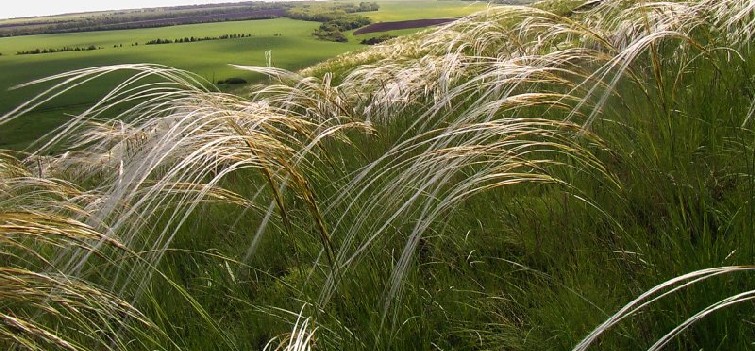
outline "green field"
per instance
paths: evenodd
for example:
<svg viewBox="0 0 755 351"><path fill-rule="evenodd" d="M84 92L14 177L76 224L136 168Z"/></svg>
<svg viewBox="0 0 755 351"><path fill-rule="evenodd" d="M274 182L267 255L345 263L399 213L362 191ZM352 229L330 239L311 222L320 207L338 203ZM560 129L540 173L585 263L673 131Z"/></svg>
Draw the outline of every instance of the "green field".
<svg viewBox="0 0 755 351"><path fill-rule="evenodd" d="M473 1L455 1L451 0L431 1L424 0L416 1L377 1L381 9L375 13L365 13L364 15L370 18L375 22L384 22L428 18L462 17L474 12L482 10L488 7L487 2Z"/></svg>
<svg viewBox="0 0 755 351"><path fill-rule="evenodd" d="M360 48L359 44L323 42L310 37L312 30L317 27L318 23L286 19L261 20L191 25L149 29L102 32L14 37L0 39L4 53L0 58L0 66L5 72L0 79L0 87L7 88L19 83L45 77L57 73L85 67L129 63L156 63L192 71L211 81L236 76L248 78L251 74L231 68L229 64L257 66L265 64L265 50L273 51L273 65L293 70L308 66L340 53ZM147 41L159 38L182 38L188 36L215 36L230 33L248 33L254 36L245 38L161 45L142 45ZM38 48L57 48L67 46L85 46L89 45L101 46L102 50L87 52L66 52L32 55L12 55L17 51ZM137 41L140 46L130 46ZM121 43L123 47L113 48Z"/></svg>
<svg viewBox="0 0 755 351"><path fill-rule="evenodd" d="M274 65L293 70L305 67L341 53L359 48L357 43L336 43L319 41L311 37L310 33L319 23L284 19L263 20L178 26L172 27L120 31L14 37L0 39L2 50L9 52L39 48L57 48L67 46L102 46L102 50L87 52L66 52L32 55L12 55L4 53L0 58L0 68L4 73L0 78L0 89L4 91L16 85L71 70L95 66L141 63L157 63L191 71L212 82L233 77L240 77L249 80L255 79L252 73L232 68L229 64L256 66L265 66L265 51L272 51ZM0 148L19 148L65 118L61 112L77 112L67 107L91 103L117 84L125 76L116 76L111 79L102 79L78 89L75 94L69 94L48 104L45 109L27 119L35 118L38 122L31 127L29 122L19 121L5 126L0 134ZM176 38L188 36L215 36L232 33L249 33L254 35L246 38L161 45L142 45L147 41L159 38ZM44 86L7 91L0 104L0 111L5 112L34 95ZM134 42L140 42L138 46L130 46ZM122 43L123 47L113 48Z"/></svg>
<svg viewBox="0 0 755 351"><path fill-rule="evenodd" d="M347 43L334 43L315 39L311 34L320 23L280 18L275 19L187 25L160 28L0 38L0 71L0 91L4 91L0 106L0 115L40 92L43 87L34 87L8 91L13 86L75 69L119 64L152 63L170 66L191 71L212 82L234 77L250 80L260 79L252 73L233 68L229 65L266 66L265 51L271 50L273 66L294 70L306 67L343 53L364 48L358 41L371 35L358 36ZM4 126L0 133L0 148L19 149L65 118L61 112L74 113L84 105L96 100L118 82L121 78L102 79L77 90L75 94L53 101L32 116L37 120L34 124L18 121ZM380 2L380 11L365 14L375 21L396 20L433 17L453 17L465 15L485 7L481 4L459 1L396 1ZM147 41L158 39L173 39L194 36L216 36L234 33L254 35L246 38L160 45L142 45ZM17 51L71 47L86 47L91 45L98 46L102 50L79 52L65 52L31 55L15 55ZM418 30L400 30L399 34L413 33ZM132 46L136 41L140 45Z"/></svg>

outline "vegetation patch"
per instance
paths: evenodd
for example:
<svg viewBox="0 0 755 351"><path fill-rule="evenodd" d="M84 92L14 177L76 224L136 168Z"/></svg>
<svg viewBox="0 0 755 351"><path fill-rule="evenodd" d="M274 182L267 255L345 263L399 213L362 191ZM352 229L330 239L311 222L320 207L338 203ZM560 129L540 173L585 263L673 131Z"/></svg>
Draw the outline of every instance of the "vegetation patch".
<svg viewBox="0 0 755 351"><path fill-rule="evenodd" d="M436 18L432 19L423 19L387 22L374 23L359 29L354 32L355 35L383 32L395 30L418 28L423 28L447 23L456 20L456 18Z"/></svg>
<svg viewBox="0 0 755 351"><path fill-rule="evenodd" d="M375 2L360 2L359 4L344 2L308 2L303 4L298 5L286 11L286 15L291 18L305 20L309 21L326 22L337 19L349 14L378 11L380 8L379 4Z"/></svg>
<svg viewBox="0 0 755 351"><path fill-rule="evenodd" d="M162 44L185 43L190 43L203 41L218 40L234 39L252 37L252 34L225 34L218 36L213 36L197 37L193 36L173 39L157 39L151 40L146 42L145 45L158 45Z"/></svg>
<svg viewBox="0 0 755 351"><path fill-rule="evenodd" d="M362 2L358 5L350 3L320 3L300 5L288 11L287 15L292 18L313 21L322 22L319 28L312 34L319 39L328 41L341 42L347 42L348 39L344 33L367 25L371 23L370 19L362 16L354 15L354 13L367 12L375 11L379 10L379 5L374 2Z"/></svg>
<svg viewBox="0 0 755 351"><path fill-rule="evenodd" d="M364 39L360 42L361 44L366 45L375 45L386 41L397 37L397 36L386 34L375 37L372 37Z"/></svg>
<svg viewBox="0 0 755 351"><path fill-rule="evenodd" d="M29 50L17 51L17 55L28 55L43 54L61 52L74 52L91 51L100 50L104 48L95 45L91 45L86 47L65 47L57 49L39 49Z"/></svg>

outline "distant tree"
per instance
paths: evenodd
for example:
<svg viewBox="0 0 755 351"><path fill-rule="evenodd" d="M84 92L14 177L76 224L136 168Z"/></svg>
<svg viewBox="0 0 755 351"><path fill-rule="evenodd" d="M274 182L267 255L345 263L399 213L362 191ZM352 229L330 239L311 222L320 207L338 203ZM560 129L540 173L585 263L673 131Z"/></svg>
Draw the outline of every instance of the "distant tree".
<svg viewBox="0 0 755 351"><path fill-rule="evenodd" d="M335 26L329 25L324 25L314 32L313 35L322 40L336 42L347 42L348 38L340 31Z"/></svg>
<svg viewBox="0 0 755 351"><path fill-rule="evenodd" d="M359 7L359 12L363 12L378 11L379 9L379 5L375 2L360 2Z"/></svg>

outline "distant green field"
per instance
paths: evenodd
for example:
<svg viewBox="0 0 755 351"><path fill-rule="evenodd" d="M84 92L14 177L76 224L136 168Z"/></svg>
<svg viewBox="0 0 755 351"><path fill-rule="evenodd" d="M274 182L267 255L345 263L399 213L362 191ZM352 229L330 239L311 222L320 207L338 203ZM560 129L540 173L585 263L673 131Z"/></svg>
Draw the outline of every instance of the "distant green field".
<svg viewBox="0 0 755 351"><path fill-rule="evenodd" d="M166 65L191 71L213 82L233 77L252 80L260 78L249 72L235 69L228 64L256 66L265 66L265 51L271 50L273 66L294 70L306 67L343 53L363 48L358 41L372 35L354 36L349 43L336 43L317 40L311 35L320 23L279 18L275 19L187 25L158 28L0 38L0 89L3 93L0 103L0 114L4 114L36 94L45 87L30 87L8 91L12 86L72 70L95 66L136 63L152 63ZM116 84L118 76L76 89L75 93L53 101L27 119L4 125L0 129L0 149L19 149L66 118L66 114L75 113L105 93ZM382 1L380 11L363 14L375 22L438 17L457 17L467 15L488 6L473 2L420 0L416 1ZM252 34L253 37L160 45L143 45L148 41L156 39L173 39L187 37L219 36L225 34ZM101 50L80 52L64 52L30 55L16 55L16 52L38 49L59 49L65 47L86 47L91 45L103 48ZM398 35L412 33L422 29L399 31Z"/></svg>
<svg viewBox="0 0 755 351"><path fill-rule="evenodd" d="M392 1L377 1L380 5L380 10L375 13L369 13L364 15L371 18L374 22L380 22L397 21L427 18L462 17L486 8L488 3L483 1L429 1L425 0L417 1L405 1L396 0Z"/></svg>
<svg viewBox="0 0 755 351"><path fill-rule="evenodd" d="M227 64L250 65L265 65L264 51L273 51L273 65L290 69L298 69L318 62L329 57L361 47L355 43L335 43L316 40L311 35L312 30L317 27L318 23L281 18L277 19L190 25L148 29L68 34L46 35L0 38L3 54L0 58L0 65L4 73L0 78L0 88L6 88L24 82L77 68L126 63L158 63L192 71L211 81L236 76L249 77L248 73L233 69ZM142 45L147 41L159 38L180 38L188 36L215 36L233 33L248 33L254 36L245 38L160 45ZM39 48L60 48L66 46L82 47L89 45L100 46L104 49L88 52L66 52L32 55L14 55L18 51ZM130 46L137 41L139 46Z"/></svg>
<svg viewBox="0 0 755 351"><path fill-rule="evenodd" d="M191 71L212 82L233 77L240 77L249 80L254 78L252 73L234 69L229 64L256 66L265 65L265 51L272 51L273 65L293 70L305 67L361 46L357 43L335 43L316 40L310 35L319 23L280 18L276 19L178 26L150 29L0 38L0 46L3 54L0 58L0 91L4 92L0 105L0 113L5 113L40 91L43 87L34 87L8 91L13 86L66 71L95 66L134 63L157 63ZM76 108L97 99L117 83L116 76L77 89L75 93L52 102L44 109L33 115L35 121L32 125L27 120L5 125L0 129L0 148L20 148L66 118L64 114L77 112ZM233 33L254 34L245 38L162 45L142 45L147 41L159 38L176 38L188 36L214 36ZM16 51L40 48L60 48L66 46L80 47L89 45L102 46L102 50L82 52L65 52L31 55L15 55ZM140 42L139 46L130 46L135 42Z"/></svg>

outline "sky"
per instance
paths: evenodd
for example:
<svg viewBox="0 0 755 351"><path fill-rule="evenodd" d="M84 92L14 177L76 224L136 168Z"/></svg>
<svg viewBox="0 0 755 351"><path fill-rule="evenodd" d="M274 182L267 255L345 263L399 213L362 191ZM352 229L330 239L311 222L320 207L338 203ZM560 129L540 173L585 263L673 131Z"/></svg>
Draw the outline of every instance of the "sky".
<svg viewBox="0 0 755 351"><path fill-rule="evenodd" d="M0 7L0 18L28 17L35 16L44 16L68 13L125 9L146 8L167 6L217 3L240 2L232 0L112 0L108 1L98 0L3 0L3 4Z"/></svg>

